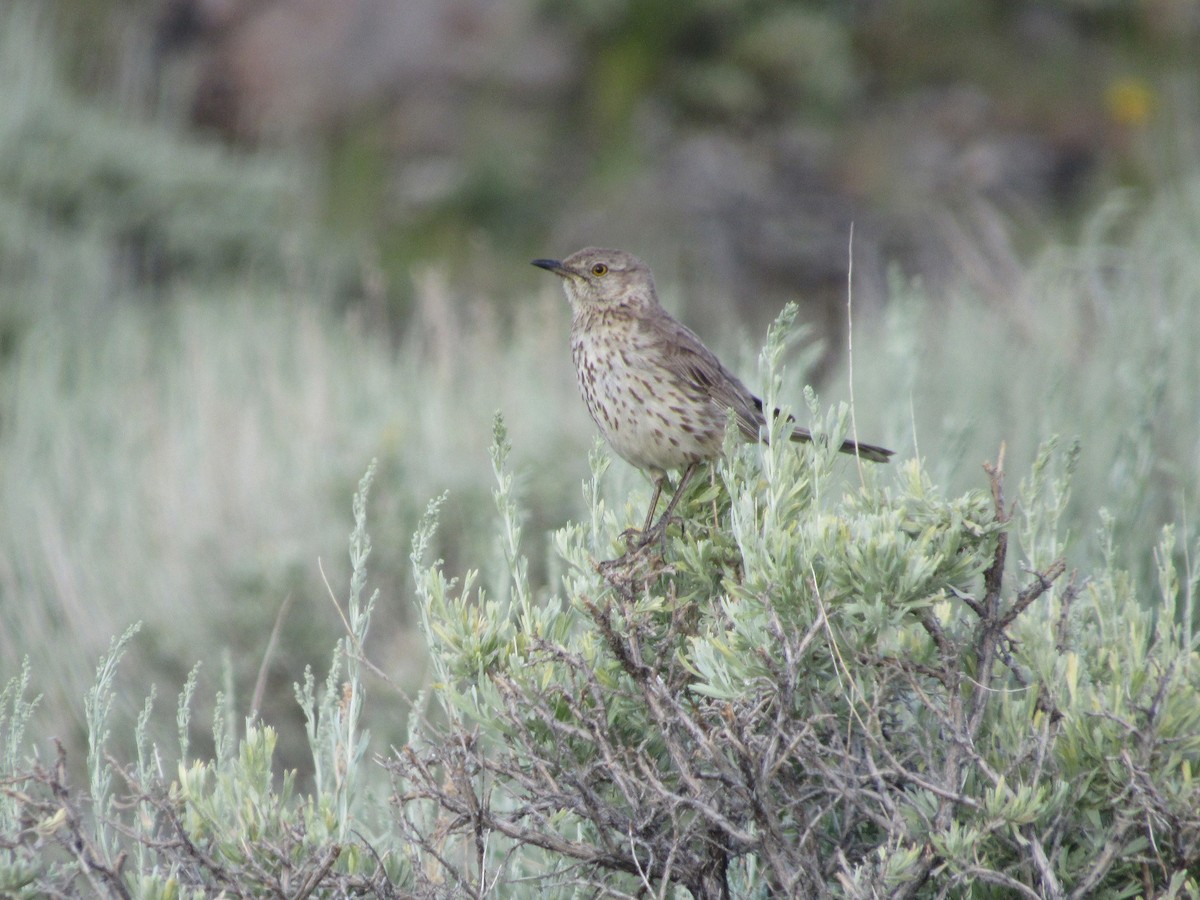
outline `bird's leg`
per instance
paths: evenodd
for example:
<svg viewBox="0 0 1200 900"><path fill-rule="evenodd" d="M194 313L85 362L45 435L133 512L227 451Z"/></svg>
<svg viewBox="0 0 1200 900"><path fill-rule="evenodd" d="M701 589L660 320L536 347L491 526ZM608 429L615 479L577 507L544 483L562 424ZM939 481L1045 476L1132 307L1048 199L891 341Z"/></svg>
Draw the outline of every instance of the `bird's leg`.
<svg viewBox="0 0 1200 900"><path fill-rule="evenodd" d="M700 464L692 461L685 469L666 509L660 519L653 527L652 531L647 533L647 543L651 534L665 538L665 534L673 512L685 489Z"/></svg>
<svg viewBox="0 0 1200 900"><path fill-rule="evenodd" d="M665 472L654 478L654 490L652 495L644 524L641 530L641 535L646 535L649 531L667 474Z"/></svg>
<svg viewBox="0 0 1200 900"><path fill-rule="evenodd" d="M719 517L717 499L715 491L711 505L713 521L713 528L714 532L719 530ZM716 466L709 466L710 478L710 487L716 487Z"/></svg>
<svg viewBox="0 0 1200 900"><path fill-rule="evenodd" d="M654 487L649 506L642 529L628 528L620 536L626 540L627 553L645 546L652 540L651 527L666 477L665 472L653 477Z"/></svg>

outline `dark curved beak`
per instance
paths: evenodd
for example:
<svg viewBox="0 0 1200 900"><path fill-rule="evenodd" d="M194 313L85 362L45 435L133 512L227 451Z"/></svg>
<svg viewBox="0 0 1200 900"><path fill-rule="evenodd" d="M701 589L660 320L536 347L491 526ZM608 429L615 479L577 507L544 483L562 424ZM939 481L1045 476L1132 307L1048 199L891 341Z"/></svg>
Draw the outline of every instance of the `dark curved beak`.
<svg viewBox="0 0 1200 900"><path fill-rule="evenodd" d="M561 276L569 274L563 265L562 261L553 259L536 259L531 261L532 265L545 269Z"/></svg>

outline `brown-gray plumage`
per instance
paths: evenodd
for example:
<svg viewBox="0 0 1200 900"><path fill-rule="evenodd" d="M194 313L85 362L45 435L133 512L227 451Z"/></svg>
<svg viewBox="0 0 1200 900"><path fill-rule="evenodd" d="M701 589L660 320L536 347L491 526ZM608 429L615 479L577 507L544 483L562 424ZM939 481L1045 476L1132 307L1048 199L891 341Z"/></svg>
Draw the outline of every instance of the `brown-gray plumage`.
<svg viewBox="0 0 1200 900"><path fill-rule="evenodd" d="M585 248L562 260L537 259L532 264L559 275L572 309L571 346L580 388L591 416L616 454L651 475L656 487L642 532L647 538L667 470L683 469L679 487L655 531L664 528L682 491L700 463L721 455L728 413L731 409L746 440L761 440L766 424L762 402L737 377L730 373L693 332L669 314L658 301L650 268L635 256L620 250ZM847 439L840 450L875 462L886 462L893 451ZM790 436L793 441L812 441L811 432L796 426Z"/></svg>

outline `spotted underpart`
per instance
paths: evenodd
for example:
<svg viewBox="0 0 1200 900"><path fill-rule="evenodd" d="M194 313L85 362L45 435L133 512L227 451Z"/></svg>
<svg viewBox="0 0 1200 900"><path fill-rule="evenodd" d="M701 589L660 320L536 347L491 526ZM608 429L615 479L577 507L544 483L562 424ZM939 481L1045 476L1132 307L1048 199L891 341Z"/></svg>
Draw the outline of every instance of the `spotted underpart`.
<svg viewBox="0 0 1200 900"><path fill-rule="evenodd" d="M584 308L576 313L572 331L572 351L580 389L592 418L615 452L636 467L657 474L718 456L723 443L727 413L701 386L673 376L661 364L661 350L654 332L641 327L636 311L624 305L614 307Z"/></svg>

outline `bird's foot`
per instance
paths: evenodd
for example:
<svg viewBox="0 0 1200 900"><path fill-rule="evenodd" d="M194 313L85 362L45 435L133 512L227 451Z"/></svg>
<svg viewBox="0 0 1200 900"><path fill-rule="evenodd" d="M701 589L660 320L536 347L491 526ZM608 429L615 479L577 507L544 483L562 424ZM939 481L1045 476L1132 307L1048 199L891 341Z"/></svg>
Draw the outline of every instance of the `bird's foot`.
<svg viewBox="0 0 1200 900"><path fill-rule="evenodd" d="M678 524L682 530L686 525L683 519L667 512L648 528L642 529L631 527L621 533L620 538L625 541L626 551L620 557L597 563L597 571L611 584L617 587L624 587L636 581L648 582L663 571L668 528L673 524Z"/></svg>
<svg viewBox="0 0 1200 900"><path fill-rule="evenodd" d="M656 541L660 546L660 553L665 555L668 528L673 524L678 524L681 534L685 528L685 520L681 517L669 513L664 513L654 525L642 533L640 547L644 547Z"/></svg>
<svg viewBox="0 0 1200 900"><path fill-rule="evenodd" d="M662 554L658 552L654 540L628 549L622 556L598 563L596 568L599 574L612 586L628 599L632 599L635 585L646 585L670 569L664 562Z"/></svg>
<svg viewBox="0 0 1200 900"><path fill-rule="evenodd" d="M630 527L623 531L618 537L626 544L626 555L644 544L647 532L635 527Z"/></svg>
<svg viewBox="0 0 1200 900"><path fill-rule="evenodd" d="M654 577L658 572L666 550L666 523L661 520L648 529L628 528L619 537L625 541L626 552L616 558L598 563L597 569L609 582L627 584L636 580L647 581Z"/></svg>

